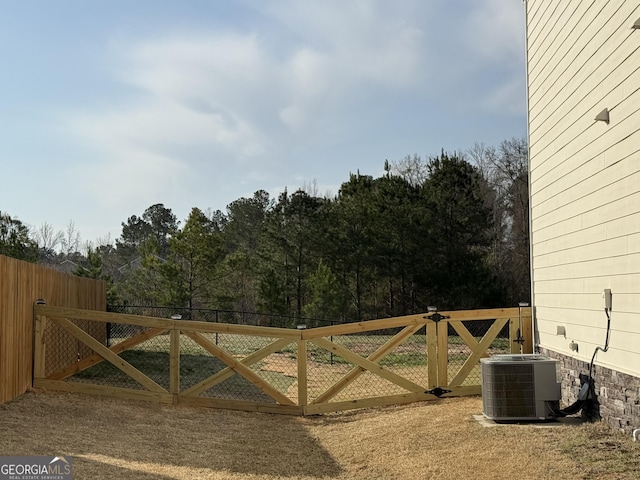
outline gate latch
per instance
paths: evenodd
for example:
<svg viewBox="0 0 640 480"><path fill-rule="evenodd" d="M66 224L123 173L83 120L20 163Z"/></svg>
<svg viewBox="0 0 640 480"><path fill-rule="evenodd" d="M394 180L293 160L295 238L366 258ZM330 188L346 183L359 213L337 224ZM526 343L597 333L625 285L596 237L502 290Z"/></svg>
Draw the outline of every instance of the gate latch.
<svg viewBox="0 0 640 480"><path fill-rule="evenodd" d="M517 338L512 341L515 343L519 343L517 344L522 345L525 343L525 339L522 337L520 329L518 329L517 332Z"/></svg>
<svg viewBox="0 0 640 480"><path fill-rule="evenodd" d="M451 393L453 391L445 389L444 389L440 387L436 387L432 389L425 391L426 394L430 394L435 396L439 398L443 395L447 393Z"/></svg>

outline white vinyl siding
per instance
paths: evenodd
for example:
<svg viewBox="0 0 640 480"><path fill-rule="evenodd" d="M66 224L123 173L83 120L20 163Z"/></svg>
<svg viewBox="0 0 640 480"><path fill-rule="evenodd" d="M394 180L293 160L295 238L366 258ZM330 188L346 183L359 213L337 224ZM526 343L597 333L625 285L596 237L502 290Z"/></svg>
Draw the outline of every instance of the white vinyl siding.
<svg viewBox="0 0 640 480"><path fill-rule="evenodd" d="M588 361L596 347L605 344L607 320L604 311L603 289L609 288L614 292L609 352L599 352L596 363L634 375L640 375L640 31L630 28L640 16L640 6L635 2L588 0L527 0L527 63L528 73L532 265L533 295L539 346ZM594 119L605 107L610 111L610 125ZM571 341L578 342L578 353L568 349ZM557 326L566 327L566 337L557 334Z"/></svg>

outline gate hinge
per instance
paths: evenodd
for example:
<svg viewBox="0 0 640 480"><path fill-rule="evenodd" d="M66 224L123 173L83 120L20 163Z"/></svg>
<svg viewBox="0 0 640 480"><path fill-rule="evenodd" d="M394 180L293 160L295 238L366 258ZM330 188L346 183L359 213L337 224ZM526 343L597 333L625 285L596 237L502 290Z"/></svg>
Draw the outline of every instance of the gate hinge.
<svg viewBox="0 0 640 480"><path fill-rule="evenodd" d="M422 317L426 319L429 319L435 322L439 322L441 320L450 318L451 317L446 315L442 315L438 312L434 312L436 313Z"/></svg>
<svg viewBox="0 0 640 480"><path fill-rule="evenodd" d="M424 393L433 395L439 398L443 395L447 393L451 393L453 391L445 389L444 389L440 387L436 387L432 389L424 392Z"/></svg>

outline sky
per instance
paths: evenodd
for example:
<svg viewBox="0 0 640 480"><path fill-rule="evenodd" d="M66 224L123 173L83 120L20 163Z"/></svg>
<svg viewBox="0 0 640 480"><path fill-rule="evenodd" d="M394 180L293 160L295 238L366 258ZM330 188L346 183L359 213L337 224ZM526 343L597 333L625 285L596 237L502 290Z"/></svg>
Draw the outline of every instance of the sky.
<svg viewBox="0 0 640 480"><path fill-rule="evenodd" d="M84 241L98 243L118 239L129 216L140 215L150 206L162 202L183 224L193 207L225 211L229 203L263 188L275 198L280 192L314 184L320 194L335 195L351 173L381 176L386 158L392 163L414 153L425 159L442 152L464 152L477 142L497 146L502 140L526 136L525 32L522 0L58 0L0 0L0 210L36 230L45 224L64 232L71 223Z"/></svg>

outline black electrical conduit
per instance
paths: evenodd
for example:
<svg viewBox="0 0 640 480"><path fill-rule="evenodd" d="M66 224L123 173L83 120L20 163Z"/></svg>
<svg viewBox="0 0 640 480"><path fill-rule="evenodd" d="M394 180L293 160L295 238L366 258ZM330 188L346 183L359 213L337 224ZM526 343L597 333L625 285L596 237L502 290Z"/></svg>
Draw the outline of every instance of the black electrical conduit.
<svg viewBox="0 0 640 480"><path fill-rule="evenodd" d="M607 317L607 329L605 345L606 346L602 347L598 346L595 350L592 357L589 370L589 379L592 380L592 371L595 358L598 351L607 352L609 347L610 331L610 326L611 320L609 312L607 308L605 308L605 312Z"/></svg>
<svg viewBox="0 0 640 480"><path fill-rule="evenodd" d="M593 383L593 379L592 375L595 358L598 351L607 352L609 347L611 317L608 309L605 307L605 313L607 317L607 325L606 338L604 347L598 346L594 351L589 367L589 375L586 383L583 384L578 395L578 399L571 405L563 409L557 410L552 408L552 412L555 417L564 417L578 413L584 407L586 400L593 396L590 393Z"/></svg>

